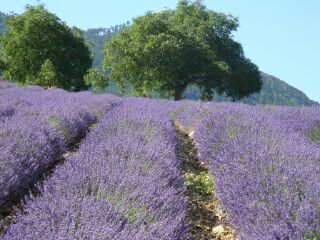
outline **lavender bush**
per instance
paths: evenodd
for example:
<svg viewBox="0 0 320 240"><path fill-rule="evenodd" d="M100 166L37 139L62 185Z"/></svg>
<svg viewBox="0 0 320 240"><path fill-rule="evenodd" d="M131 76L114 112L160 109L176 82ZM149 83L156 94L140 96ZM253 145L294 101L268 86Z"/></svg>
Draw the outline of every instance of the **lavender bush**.
<svg viewBox="0 0 320 240"><path fill-rule="evenodd" d="M207 162L215 178L217 194L225 207L230 217L230 221L242 239L318 239L320 232L320 189L319 185L320 179L320 148L307 138L307 133L319 119L319 109L276 108L252 107L243 105L225 104L224 108L207 117L200 125L195 134L195 139L199 147L201 159Z"/></svg>
<svg viewBox="0 0 320 240"><path fill-rule="evenodd" d="M201 160L207 163L215 181L217 195L227 211L231 224L241 239L302 239L311 240L320 239L320 150L318 138L320 134L320 108L315 107L307 108L264 106L250 106L243 104L219 103L203 103L188 101L177 102L131 98L120 99L109 95L93 95L89 93L70 93L57 89L45 90L36 86L20 88L12 86L0 88L0 204L5 202L12 192L20 192L52 163L71 144L86 133L90 125L100 120L84 140L77 155L69 158L64 164L57 167L53 175L45 180L42 186L38 186L40 195L36 197L30 195L14 219L14 223L6 229L5 239L188 239L187 203L186 192L180 162L177 157L178 145L173 120L189 133L195 131L194 137L198 146Z"/></svg>
<svg viewBox="0 0 320 240"><path fill-rule="evenodd" d="M0 89L9 88L16 86L15 85L15 84L11 82L3 81L0 79Z"/></svg>
<svg viewBox="0 0 320 240"><path fill-rule="evenodd" d="M218 110L218 104L210 103L202 103L194 101L188 100L183 100L185 101L174 102L170 102L167 104L171 107L171 111L170 114L172 118L179 126L183 128L184 131L189 132L195 131L195 130L200 123L205 118L209 115Z"/></svg>
<svg viewBox="0 0 320 240"><path fill-rule="evenodd" d="M317 135L317 131L320 125L320 107L305 107L301 108L291 107L264 107L263 110L268 114L272 114L273 117L283 122L283 126L287 129L287 131L293 132L304 135L306 137L312 138L313 134Z"/></svg>
<svg viewBox="0 0 320 240"><path fill-rule="evenodd" d="M150 101L133 98L129 98L124 100L122 105L113 110L103 118L91 132L80 147L79 155L68 159L64 164L58 167L52 177L47 180L41 190L41 196L28 200L24 207L24 211L17 215L12 226L7 229L7 233L4 239L130 239L187 239L188 226L187 217L187 200L185 196L185 188L180 163L177 157L177 140L174 127L169 115L170 109L162 101Z"/></svg>
<svg viewBox="0 0 320 240"><path fill-rule="evenodd" d="M29 184L35 181L42 172L56 161L57 157L63 153L69 145L82 135L84 135L90 125L96 122L101 113L111 109L116 104L120 103L120 99L113 96L102 96L92 95L88 93L76 94L71 94L61 90L45 90L38 87L12 88L4 89L0 91L0 198L0 206L4 204L10 196L22 194Z"/></svg>

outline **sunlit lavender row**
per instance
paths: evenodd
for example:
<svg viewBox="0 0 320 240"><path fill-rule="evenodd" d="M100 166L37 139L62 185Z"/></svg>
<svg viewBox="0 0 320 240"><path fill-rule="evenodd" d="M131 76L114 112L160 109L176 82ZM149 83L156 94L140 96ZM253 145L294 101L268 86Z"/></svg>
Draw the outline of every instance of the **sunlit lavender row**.
<svg viewBox="0 0 320 240"><path fill-rule="evenodd" d="M96 122L101 113L110 110L113 106L122 100L114 96L102 95L100 96L87 93L72 94L62 90L45 90L39 87L29 87L23 88L9 87L0 90L0 190L0 205L4 204L9 197L21 195L39 176L48 167L78 138L84 135L90 125Z"/></svg>
<svg viewBox="0 0 320 240"><path fill-rule="evenodd" d="M212 104L213 110L218 108L200 123L195 133L195 139L198 145L201 159L207 163L215 178L217 195L227 211L231 223L241 239L318 239L320 234L320 149L318 144L312 141L312 134L320 123L320 108L264 107L252 107L244 105L226 104Z"/></svg>
<svg viewBox="0 0 320 240"><path fill-rule="evenodd" d="M81 146L77 156L68 158L65 163L56 169L52 177L45 182L40 196L28 200L24 207L24 212L18 215L9 229L4 239L127 239L187 239L188 226L187 217L187 200L180 162L177 156L177 139L173 123L170 119L169 110L162 101L150 101L142 99L128 98L123 101L123 105L116 108L106 115L89 134Z"/></svg>
<svg viewBox="0 0 320 240"><path fill-rule="evenodd" d="M264 106L224 103L202 103L190 101L175 102L137 98L120 98L109 95L93 95L89 93L70 93L57 89L45 90L37 86L20 88L8 84L0 90L0 181L0 204L5 203L11 195L21 193L74 142L85 135L89 126L93 127L81 146L77 156L69 157L65 163L55 169L53 176L49 177L39 189L41 195L29 199L14 219L14 223L6 229L5 239L188 239L187 202L186 191L177 152L178 144L173 122L177 123L187 132L195 132L194 138L199 149L201 160L207 164L214 177L217 195L227 212L230 221L240 239L316 239L320 237L320 108L314 107L305 108Z"/></svg>

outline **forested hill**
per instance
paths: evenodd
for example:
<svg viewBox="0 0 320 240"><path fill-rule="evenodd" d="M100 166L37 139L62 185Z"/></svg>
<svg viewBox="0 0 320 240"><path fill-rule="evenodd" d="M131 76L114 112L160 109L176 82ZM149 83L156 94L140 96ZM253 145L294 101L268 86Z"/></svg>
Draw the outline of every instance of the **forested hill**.
<svg viewBox="0 0 320 240"><path fill-rule="evenodd" d="M89 29L84 32L84 36L91 46L92 47L92 51L94 58L93 62L93 66L98 67L100 68L103 60L103 52L104 46L106 42L111 40L116 34L130 24L128 21L127 23L125 23L108 28L93 28Z"/></svg>
<svg viewBox="0 0 320 240"><path fill-rule="evenodd" d="M275 77L265 73L262 73L263 86L262 90L259 94L255 94L242 100L242 102L253 104L265 104L282 105L303 106L318 105L318 103L309 99L303 92L293 87L281 80ZM128 22L108 28L92 28L83 32L86 39L91 47L94 59L93 66L101 68L103 58L103 50L106 42L111 40L114 36L129 25L131 23ZM200 91L195 87L191 86L186 91L184 95L186 99L192 99L196 100L200 98ZM7 28L5 20L9 18L11 14L5 14L0 11L0 35L4 33ZM229 98L215 94L214 97L214 101L229 101ZM115 93L119 92L115 85L116 84L110 84L108 91Z"/></svg>
<svg viewBox="0 0 320 240"><path fill-rule="evenodd" d="M306 106L313 105L319 105L319 103L309 99L303 92L298 89L293 87L285 82L271 75L261 72L263 82L264 86L259 94L255 94L243 100L243 102L248 103L262 104L269 103L267 104L288 105L302 105Z"/></svg>
<svg viewBox="0 0 320 240"><path fill-rule="evenodd" d="M319 103L309 99L303 92L295 88L283 81L271 75L261 72L262 79L263 83L263 87L260 93L254 94L248 97L241 100L240 102L256 105L257 104L285 105L294 106L306 106L319 105ZM190 99L196 100L200 98L200 91L196 87L192 86L187 89L185 93L185 98ZM213 101L231 101L231 98L214 94Z"/></svg>

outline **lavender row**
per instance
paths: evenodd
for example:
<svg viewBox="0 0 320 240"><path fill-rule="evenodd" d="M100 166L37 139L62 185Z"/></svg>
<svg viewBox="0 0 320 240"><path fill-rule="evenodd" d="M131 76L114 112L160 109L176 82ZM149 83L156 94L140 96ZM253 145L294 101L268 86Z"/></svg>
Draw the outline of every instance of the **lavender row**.
<svg viewBox="0 0 320 240"><path fill-rule="evenodd" d="M7 198L23 194L30 184L34 182L42 172L56 161L58 157L66 150L68 146L78 138L84 135L90 125L96 122L102 111L105 112L121 101L113 96L95 96L88 93L74 94L68 93L62 90L47 90L37 87L28 87L26 88L9 88L0 90L0 205L2 205L10 199Z"/></svg>
<svg viewBox="0 0 320 240"><path fill-rule="evenodd" d="M307 132L317 123L319 109L293 109L287 108L267 109L263 107L252 107L243 105L225 104L223 108L206 118L200 125L195 133L195 139L198 145L201 159L207 163L215 178L217 194L227 211L231 222L241 239L317 239L320 235L320 152L320 148L306 137Z"/></svg>
<svg viewBox="0 0 320 240"><path fill-rule="evenodd" d="M121 105L105 116L86 138L80 148L78 156L72 157L56 170L52 177L46 181L39 197L30 199L24 206L24 213L19 214L15 219L15 223L8 230L4 239L129 239L187 239L188 223L186 219L187 213L187 201L180 163L177 157L177 139L173 124L170 120L169 111L164 103L159 101L149 101L141 99L127 98Z"/></svg>
<svg viewBox="0 0 320 240"><path fill-rule="evenodd" d="M304 135L309 138L313 131L318 129L320 126L320 107L298 107L280 106L262 105L260 106L252 107L252 109L257 109L267 114L272 114L273 117L279 121L283 122L283 126L287 127L287 131L299 133ZM187 132L194 132L203 120L214 113L227 108L236 108L234 109L245 107L250 105L240 104L220 103L206 102L208 103L185 100L178 102L168 102L168 104L172 109L171 115L176 122Z"/></svg>
<svg viewBox="0 0 320 240"><path fill-rule="evenodd" d="M262 110L267 114L271 114L275 118L282 122L284 127L286 127L286 131L291 133L300 134L312 140L312 135L314 131L320 127L320 107L305 107L301 108L293 107L264 107Z"/></svg>
<svg viewBox="0 0 320 240"><path fill-rule="evenodd" d="M2 81L0 77L0 89L9 88L16 86L15 85L14 83L5 81Z"/></svg>

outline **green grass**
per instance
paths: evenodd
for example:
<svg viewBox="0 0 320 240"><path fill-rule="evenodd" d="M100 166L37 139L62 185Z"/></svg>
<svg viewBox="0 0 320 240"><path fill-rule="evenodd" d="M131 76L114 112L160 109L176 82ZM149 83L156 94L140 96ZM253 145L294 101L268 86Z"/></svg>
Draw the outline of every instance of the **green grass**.
<svg viewBox="0 0 320 240"><path fill-rule="evenodd" d="M320 238L320 233L312 233L307 235L303 238L306 240L319 240Z"/></svg>
<svg viewBox="0 0 320 240"><path fill-rule="evenodd" d="M313 141L320 141L320 126L318 126L314 128L309 134L309 138Z"/></svg>
<svg viewBox="0 0 320 240"><path fill-rule="evenodd" d="M195 192L203 196L209 196L213 194L214 188L214 184L212 175L207 171L201 171L201 172L194 174L195 173L190 173L185 176L187 177L186 182L187 186L191 189L191 191Z"/></svg>
<svg viewBox="0 0 320 240"><path fill-rule="evenodd" d="M66 139L69 139L71 134L70 133L69 129L64 125L62 121L55 117L50 117L48 120L49 124L55 128L61 131L62 131L63 134Z"/></svg>
<svg viewBox="0 0 320 240"><path fill-rule="evenodd" d="M127 205L126 201L130 197L132 193L130 190L121 192L122 193L116 193L111 190L107 192L101 191L98 186L95 190L94 194L95 194L97 200L105 200L109 202L111 204L116 207L124 210L124 217L128 220L130 224L134 225L137 224L138 219L141 218L145 221L146 225L148 223L155 223L156 219L153 217L152 213L149 212L146 207L142 205L137 202L133 201L128 205Z"/></svg>

